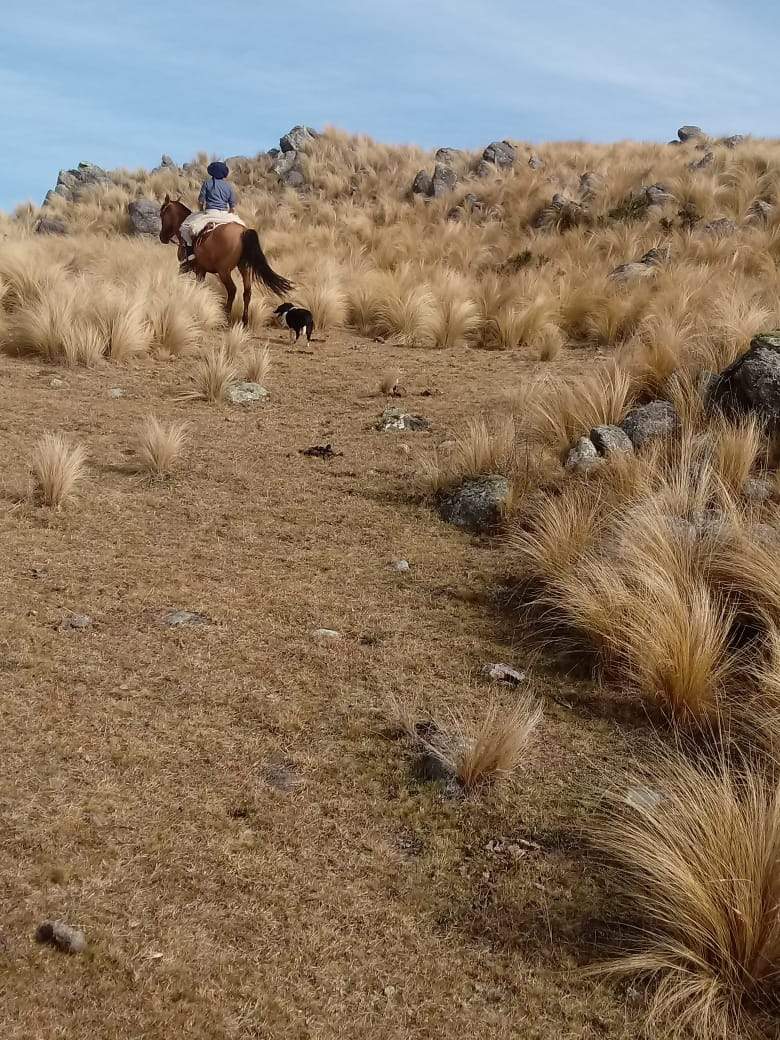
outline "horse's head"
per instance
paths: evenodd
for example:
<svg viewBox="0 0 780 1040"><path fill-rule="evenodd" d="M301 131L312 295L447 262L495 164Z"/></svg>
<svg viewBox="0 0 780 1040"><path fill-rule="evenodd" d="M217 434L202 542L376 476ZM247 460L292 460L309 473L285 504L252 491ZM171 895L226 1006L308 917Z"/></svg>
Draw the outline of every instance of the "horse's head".
<svg viewBox="0 0 780 1040"><path fill-rule="evenodd" d="M161 228L159 236L161 242L166 245L176 236L183 221L190 212L179 200L171 200L167 194L160 210Z"/></svg>

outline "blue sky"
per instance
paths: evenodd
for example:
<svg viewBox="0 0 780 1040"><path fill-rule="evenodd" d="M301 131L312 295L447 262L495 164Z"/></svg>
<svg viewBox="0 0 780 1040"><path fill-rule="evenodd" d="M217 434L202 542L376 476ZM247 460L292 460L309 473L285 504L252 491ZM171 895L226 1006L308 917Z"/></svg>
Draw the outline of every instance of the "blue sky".
<svg viewBox="0 0 780 1040"><path fill-rule="evenodd" d="M277 144L279 135L295 123L332 124L391 142L476 147L503 136L535 141L558 139L670 139L680 124L694 121L713 133L779 134L780 86L773 60L780 50L780 9L773 0L604 0L588 4L578 0L390 0L288 0L269 4L251 0L22 0L4 10L0 50L0 135L5 159L0 176L0 210L30 198L39 203L60 169L86 159L104 166L153 166L165 151L181 163L202 149L215 154L252 154Z"/></svg>

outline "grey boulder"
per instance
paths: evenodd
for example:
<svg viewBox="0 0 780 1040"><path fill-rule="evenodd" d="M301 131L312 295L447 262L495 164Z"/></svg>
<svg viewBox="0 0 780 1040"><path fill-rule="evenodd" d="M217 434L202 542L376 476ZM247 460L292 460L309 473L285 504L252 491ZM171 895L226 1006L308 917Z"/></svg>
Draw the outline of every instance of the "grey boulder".
<svg viewBox="0 0 780 1040"><path fill-rule="evenodd" d="M263 400L269 396L269 392L258 383L247 381L233 383L227 388L226 393L227 400L235 404L251 404Z"/></svg>
<svg viewBox="0 0 780 1040"><path fill-rule="evenodd" d="M678 138L683 142L694 139L706 137L701 127L694 125L684 125L678 129Z"/></svg>
<svg viewBox="0 0 780 1040"><path fill-rule="evenodd" d="M490 474L467 479L458 486L446 489L437 496L437 508L442 519L460 528L478 533L486 532L495 528L501 521L505 504L509 496L510 486L507 478L497 474Z"/></svg>
<svg viewBox="0 0 780 1040"><path fill-rule="evenodd" d="M482 161L492 164L498 168L507 169L511 167L514 163L516 158L516 150L507 140L491 142L483 151Z"/></svg>
<svg viewBox="0 0 780 1040"><path fill-rule="evenodd" d="M128 205L128 214L130 223L131 233L137 235L158 236L161 230L160 207L155 201L146 198L132 200Z"/></svg>
<svg viewBox="0 0 780 1040"><path fill-rule="evenodd" d="M674 406L671 402L663 400L655 400L635 408L626 416L621 425L622 430L627 434L634 448L639 449L653 439L670 435L676 432L680 425L680 418Z"/></svg>
<svg viewBox="0 0 780 1040"><path fill-rule="evenodd" d="M437 163L434 172L432 180L432 194L434 198L438 198L450 193L455 187L457 183L457 176L454 170L450 167L442 163Z"/></svg>
<svg viewBox="0 0 780 1040"><path fill-rule="evenodd" d="M62 235L67 234L67 228L64 222L56 218L40 218L35 227L35 234Z"/></svg>
<svg viewBox="0 0 780 1040"><path fill-rule="evenodd" d="M384 410L377 423L375 428L383 432L394 431L417 431L429 429L431 424L428 420L421 416L405 413L400 408L389 407Z"/></svg>
<svg viewBox="0 0 780 1040"><path fill-rule="evenodd" d="M318 132L309 127L297 125L280 138L280 147L282 152L305 151L320 136Z"/></svg>
<svg viewBox="0 0 780 1040"><path fill-rule="evenodd" d="M429 197L433 195L433 180L430 174L425 170L420 170L416 175L413 181L411 189L413 194Z"/></svg>
<svg viewBox="0 0 780 1040"><path fill-rule="evenodd" d="M565 469L569 472L580 473L586 473L600 462L599 453L594 443L588 437L580 437L569 451L564 464Z"/></svg>
<svg viewBox="0 0 780 1040"><path fill-rule="evenodd" d="M621 427L613 425L603 425L593 429L590 434L590 440L600 456L608 456L614 454L633 454L633 445L629 437Z"/></svg>
<svg viewBox="0 0 780 1040"><path fill-rule="evenodd" d="M734 414L750 412L758 414L762 419L776 429L780 427L780 329L757 335L752 341L748 350L720 374L711 396L712 401L728 413Z"/></svg>

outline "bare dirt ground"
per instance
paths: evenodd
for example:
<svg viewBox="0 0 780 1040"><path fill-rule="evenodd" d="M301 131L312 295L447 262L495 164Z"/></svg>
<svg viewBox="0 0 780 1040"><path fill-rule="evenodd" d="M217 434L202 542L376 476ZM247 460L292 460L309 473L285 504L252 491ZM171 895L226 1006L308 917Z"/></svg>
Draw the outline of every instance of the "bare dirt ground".
<svg viewBox="0 0 780 1040"><path fill-rule="evenodd" d="M478 674L485 661L525 662L490 599L508 559L505 551L450 529L409 493L414 454L458 432L464 418L531 373L535 365L516 353L411 351L340 335L316 346L316 356L295 355L276 337L268 403L249 409L177 402L174 394L186 385L187 362L63 371L9 358L0 359L0 423L3 465L0 491L1 589L0 1018L4 1038L430 1038L630 1038L640 1009L622 992L581 978L574 969L593 955L608 897L580 838L588 783L608 779L628 739L609 716L600 719L589 687L539 677L547 715L531 762L514 786L457 801L412 779L405 745L386 733L386 695L418 704L422 718L458 711L476 719L492 695L511 703L511 688L490 688ZM32 445L46 430L62 430L89 448L91 468L79 500L53 516L23 500ZM153 485L133 468L133 430L148 413L193 420L187 453L174 482ZM431 433L381 433L368 429L386 403L374 390L384 369L402 367L406 407L433 420ZM51 916L85 929L89 953L70 957L33 942L35 927ZM161 619L179 607L209 615L209 625L169 629ZM299 449L327 441L344 454L329 462L300 456ZM94 627L77 632L59 627L74 612L91 615ZM309 633L321 625L342 632L342 640L321 646ZM389 569L397 557L410 560L408 575Z"/></svg>

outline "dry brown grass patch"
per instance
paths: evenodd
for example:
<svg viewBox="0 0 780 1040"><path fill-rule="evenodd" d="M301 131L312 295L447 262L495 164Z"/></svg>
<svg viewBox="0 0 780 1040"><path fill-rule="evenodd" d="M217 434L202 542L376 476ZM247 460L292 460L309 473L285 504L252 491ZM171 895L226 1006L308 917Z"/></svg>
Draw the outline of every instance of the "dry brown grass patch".
<svg viewBox="0 0 780 1040"><path fill-rule="evenodd" d="M661 1021L677 1036L692 1034L702 1040L730 1040L751 1031L750 1013L754 1005L775 1006L780 968L780 919L776 910L780 891L780 787L745 761L734 767L721 758L711 763L689 761L681 754L665 754L658 748L651 767L642 774L642 784L656 795L648 800L613 798L593 829L593 840L607 855L636 926L629 951L603 966L602 971L646 979L650 985L651 1023Z"/></svg>
<svg viewBox="0 0 780 1040"><path fill-rule="evenodd" d="M58 509L72 497L84 475L87 456L86 450L81 445L70 445L61 434L45 434L36 445L32 455L31 468L34 484L34 498L40 504L49 508Z"/></svg>
<svg viewBox="0 0 780 1040"><path fill-rule="evenodd" d="M174 422L164 425L155 416L149 416L138 430L138 454L142 465L154 477L165 478L170 476L180 456L186 440L188 426L187 422Z"/></svg>

